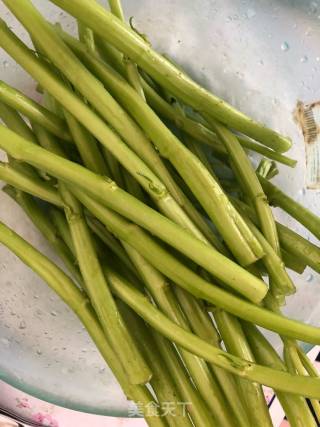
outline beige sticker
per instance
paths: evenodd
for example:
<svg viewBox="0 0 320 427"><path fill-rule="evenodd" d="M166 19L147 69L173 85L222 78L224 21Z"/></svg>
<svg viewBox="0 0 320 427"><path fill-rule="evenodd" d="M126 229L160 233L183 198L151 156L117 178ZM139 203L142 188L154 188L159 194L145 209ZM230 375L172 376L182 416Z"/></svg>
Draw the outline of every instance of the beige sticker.
<svg viewBox="0 0 320 427"><path fill-rule="evenodd" d="M308 104L298 101L294 116L296 122L302 131L304 137L306 156L306 185L308 189L320 189L320 101Z"/></svg>

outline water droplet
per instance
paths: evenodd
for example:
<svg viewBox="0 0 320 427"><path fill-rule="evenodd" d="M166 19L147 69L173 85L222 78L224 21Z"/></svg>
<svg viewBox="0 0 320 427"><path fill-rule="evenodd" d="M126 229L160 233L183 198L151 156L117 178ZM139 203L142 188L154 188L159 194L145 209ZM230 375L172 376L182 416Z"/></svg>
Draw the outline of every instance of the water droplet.
<svg viewBox="0 0 320 427"><path fill-rule="evenodd" d="M307 189L303 188L299 190L298 193L300 195L304 196L306 194L306 190Z"/></svg>
<svg viewBox="0 0 320 427"><path fill-rule="evenodd" d="M102 367L99 369L99 373L104 373L106 368L107 367Z"/></svg>
<svg viewBox="0 0 320 427"><path fill-rule="evenodd" d="M42 351L39 349L38 348L36 352L38 355L42 355Z"/></svg>
<svg viewBox="0 0 320 427"><path fill-rule="evenodd" d="M246 17L249 19L254 18L252 17L256 16L256 11L253 9L249 8L246 13Z"/></svg>
<svg viewBox="0 0 320 427"><path fill-rule="evenodd" d="M22 320L19 324L19 329L24 330L22 329L26 329L26 322Z"/></svg>
<svg viewBox="0 0 320 427"><path fill-rule="evenodd" d="M36 299L40 298L39 297L39 295L35 294L34 294L33 298Z"/></svg>
<svg viewBox="0 0 320 427"><path fill-rule="evenodd" d="M310 35L312 31L312 30L309 26L305 32L305 34L307 37L310 36Z"/></svg>
<svg viewBox="0 0 320 427"><path fill-rule="evenodd" d="M50 314L55 317L57 316L57 312L55 311L51 311L51 313Z"/></svg>
<svg viewBox="0 0 320 427"><path fill-rule="evenodd" d="M288 43L288 42L285 41L285 43L284 41L281 45L281 50L284 51L288 51L290 47Z"/></svg>
<svg viewBox="0 0 320 427"><path fill-rule="evenodd" d="M306 281L310 283L310 281L311 283L314 277L313 274L309 274L306 278Z"/></svg>
<svg viewBox="0 0 320 427"><path fill-rule="evenodd" d="M6 338L1 338L1 343L6 346L9 346L10 344L10 340Z"/></svg>
<svg viewBox="0 0 320 427"><path fill-rule="evenodd" d="M316 57L316 61L319 62L320 62L320 57Z"/></svg>
<svg viewBox="0 0 320 427"><path fill-rule="evenodd" d="M4 61L3 62L3 67L6 68L9 66L9 62L6 60Z"/></svg>
<svg viewBox="0 0 320 427"><path fill-rule="evenodd" d="M260 58L259 63L260 65L264 65L264 61L261 59Z"/></svg>
<svg viewBox="0 0 320 427"><path fill-rule="evenodd" d="M300 62L305 63L308 61L308 57L305 55L300 58Z"/></svg>

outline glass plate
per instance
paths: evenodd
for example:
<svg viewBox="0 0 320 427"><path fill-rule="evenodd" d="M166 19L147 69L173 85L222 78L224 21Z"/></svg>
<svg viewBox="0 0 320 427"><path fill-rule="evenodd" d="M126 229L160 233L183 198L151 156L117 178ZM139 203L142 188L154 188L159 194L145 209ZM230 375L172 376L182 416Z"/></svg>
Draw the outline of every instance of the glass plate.
<svg viewBox="0 0 320 427"><path fill-rule="evenodd" d="M136 27L147 35L157 49L168 54L179 63L198 81L243 111L292 138L294 143L290 155L300 161L295 169L279 166L281 173L276 180L286 192L320 215L319 192L304 189L305 149L302 136L293 119L292 113L299 98L304 102L318 101L320 97L320 8L318 2L296 1L184 0L140 1L122 0L127 17L133 16ZM0 377L12 385L40 398L70 408L98 414L127 416L128 404L118 385L73 313L52 293L44 283L4 247L0 248ZM307 269L301 277L294 275L298 291L296 295L288 299L285 314L319 325L320 278ZM26 217L8 197L0 193L0 219L16 230L30 242L54 259L51 250ZM1 79L37 98L34 82L1 50L0 72ZM59 21L68 31L74 31L74 21L46 0L32 1L50 21ZM26 39L24 31L0 3L0 14L18 35ZM276 216L312 241L312 236L293 220L275 209Z"/></svg>

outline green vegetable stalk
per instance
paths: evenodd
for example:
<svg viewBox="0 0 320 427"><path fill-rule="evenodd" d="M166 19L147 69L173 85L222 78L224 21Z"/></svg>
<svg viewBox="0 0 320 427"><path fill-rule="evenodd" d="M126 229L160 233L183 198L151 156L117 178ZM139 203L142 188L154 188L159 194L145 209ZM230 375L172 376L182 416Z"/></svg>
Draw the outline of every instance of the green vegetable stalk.
<svg viewBox="0 0 320 427"><path fill-rule="evenodd" d="M86 0L53 0L51 1L85 23L88 27L93 28L96 33L125 54L136 63L169 91L196 110L205 113L239 131L271 147L280 152L287 151L291 145L290 140L247 117L222 100L203 89L162 56L158 54L137 34L97 3Z"/></svg>
<svg viewBox="0 0 320 427"><path fill-rule="evenodd" d="M111 181L99 176L79 165L47 151L28 142L4 127L0 125L0 147L8 152L11 156L45 170L54 176L87 192L105 205L144 227L186 255L239 292L244 294L254 301L261 301L268 289L263 282L243 269L233 262L204 243L194 237L179 226L120 189Z"/></svg>

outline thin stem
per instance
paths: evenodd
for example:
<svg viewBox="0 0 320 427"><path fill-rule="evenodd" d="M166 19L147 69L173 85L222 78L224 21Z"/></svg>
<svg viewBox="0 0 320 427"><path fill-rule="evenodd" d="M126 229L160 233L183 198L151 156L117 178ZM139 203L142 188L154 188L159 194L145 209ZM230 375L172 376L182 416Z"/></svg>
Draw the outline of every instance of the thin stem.
<svg viewBox="0 0 320 427"><path fill-rule="evenodd" d="M192 425L187 412L181 407L182 397L170 374L166 365L166 361L162 358L156 343L147 326L140 317L125 304L121 301L118 301L117 304L124 320L128 327L129 325L136 343L139 345L139 349L146 359L152 370L153 376L150 383L158 398L161 407L164 411L166 402L169 402L173 408L173 413L167 415L167 421L170 426L191 427Z"/></svg>
<svg viewBox="0 0 320 427"><path fill-rule="evenodd" d="M60 197L56 189L51 185L47 183L38 177L31 176L22 172L11 166L7 163L0 162L0 179L13 186L14 187L40 198L41 199L60 207L62 206L62 202Z"/></svg>
<svg viewBox="0 0 320 427"><path fill-rule="evenodd" d="M12 108L5 104L0 101L0 117L3 122L7 127L15 132L24 138L34 143L38 143L37 139L29 127L19 114L19 113ZM37 171L32 167L28 164L19 162L9 156L8 161L12 167L18 171L22 172L23 174L28 175L37 179L39 176L45 179L49 178L41 171Z"/></svg>
<svg viewBox="0 0 320 427"><path fill-rule="evenodd" d="M50 218L51 221L58 231L59 234L69 249L71 253L75 256L75 249L73 243L72 238L68 224L65 216L63 211L55 208L51 207L49 212Z"/></svg>
<svg viewBox="0 0 320 427"><path fill-rule="evenodd" d="M107 270L106 273L112 288L112 291L150 324L154 328L169 339L193 353L237 375L241 378L267 385L278 390L313 398L319 398L320 394L320 379L301 376L296 376L277 370L261 366L232 355L207 343L195 335L185 330L170 320L151 304L146 297L138 291L124 279L112 271Z"/></svg>
<svg viewBox="0 0 320 427"><path fill-rule="evenodd" d="M277 295L291 295L295 293L296 289L294 284L290 277L286 271L284 263L266 239L254 224L249 220L251 219L246 219L249 227L260 243L264 249L265 255L262 260L262 261L266 268L268 273L271 280L270 286L271 288L271 292L273 292Z"/></svg>
<svg viewBox="0 0 320 427"><path fill-rule="evenodd" d="M98 221L94 218L89 215L85 218L90 228L103 242L120 260L123 264L131 273L136 274L136 271L133 265L129 259L125 251L119 241Z"/></svg>
<svg viewBox="0 0 320 427"><path fill-rule="evenodd" d="M314 244L310 242L298 234L284 225L277 222L277 229L281 246L287 251L295 256L315 270L315 271L320 273L320 248ZM235 203L239 210L249 216L252 221L258 226L258 220L254 211L246 204L237 199L232 198L232 202Z"/></svg>
<svg viewBox="0 0 320 427"><path fill-rule="evenodd" d="M159 351L168 368L170 374L174 380L182 396L184 402L187 402L188 406L188 410L195 425L198 426L210 427L213 425L214 419L208 408L190 380L190 377L181 361L181 359L171 342L169 341L153 329L149 329L157 345Z"/></svg>
<svg viewBox="0 0 320 427"><path fill-rule="evenodd" d="M177 111L167 102L148 84L146 80L142 79L143 88L149 105L156 111L159 116L164 118L175 124L175 126L199 142L209 145L218 155L227 156L227 151L220 141L216 134L209 129L202 123L196 121L188 117L182 115ZM236 136L243 147L261 154L266 157L291 167L296 167L297 161L272 150L249 139L241 136ZM119 72L121 73L121 63L114 63L114 61L110 61L111 65Z"/></svg>
<svg viewBox="0 0 320 427"><path fill-rule="evenodd" d="M86 46L89 51L94 53L96 49L95 47L95 43L94 34L92 30L84 25L79 21L77 22L78 30L79 40L86 45Z"/></svg>
<svg viewBox="0 0 320 427"><path fill-rule="evenodd" d="M255 326L246 322L242 322L243 329L248 340L251 348L258 363L274 368L285 371L286 367L282 360L267 340ZM276 391L277 396L281 404L292 427L316 427L316 423L312 415L304 398L300 396L296 396L292 394L283 393Z"/></svg>
<svg viewBox="0 0 320 427"><path fill-rule="evenodd" d="M64 186L60 184L60 191L63 198L67 220L69 225L79 265L86 287L88 293L105 333L119 357L121 362L126 369L129 377L129 381L134 384L145 383L150 379L151 373L131 338L128 331L123 322L112 297L106 282L99 262L96 254L92 239L84 218L80 204L76 200Z"/></svg>
<svg viewBox="0 0 320 427"><path fill-rule="evenodd" d="M113 371L125 392L129 396L137 402L142 402L144 407L153 400L147 389L142 386L137 386L129 384L121 366L118 358L107 342L104 333L88 300L67 275L47 258L39 252L14 232L2 223L0 223L0 242L6 246L45 281L75 313L83 323L106 361ZM166 427L166 423L163 422L160 417L152 417L146 420L151 427Z"/></svg>
<svg viewBox="0 0 320 427"><path fill-rule="evenodd" d="M130 84L144 101L146 100L145 97L141 82L141 78L138 71L137 66L128 58L123 58L124 65L126 71L127 79ZM123 22L125 23L125 20L123 10L121 3L121 0L109 0L110 9L113 14Z"/></svg>
<svg viewBox="0 0 320 427"><path fill-rule="evenodd" d="M86 166L95 173L103 175L107 175L108 171L104 160L100 151L97 143L95 139L89 132L89 131L78 122L75 117L66 110L64 110L65 119L68 125L69 130L74 142L78 149L82 159L86 158Z"/></svg>
<svg viewBox="0 0 320 427"><path fill-rule="evenodd" d="M242 329L239 321L231 315L221 310L217 309L213 314L225 345L228 352L249 361L255 362L255 360ZM268 409L262 389L260 385L254 382L249 382L246 380L238 379L242 395L245 396L245 401L250 420L253 426L257 425L262 426L271 427L272 423Z"/></svg>
<svg viewBox="0 0 320 427"><path fill-rule="evenodd" d="M227 149L232 160L232 165L239 177L240 181L246 192L257 213L262 232L266 239L277 253L280 254L279 244L275 222L273 218L272 212L254 169L248 157L235 136L225 127L219 123L211 120L210 124L219 136Z"/></svg>
<svg viewBox="0 0 320 427"><path fill-rule="evenodd" d="M63 205L70 231L75 252L83 278L86 290L91 300L105 333L116 352L118 353L117 344L121 347L119 357L122 364L128 371L129 381L135 384L143 383L147 382L151 375L151 373L138 351L121 319L104 277L96 252L92 238L84 217L81 205L77 200L70 192L63 183L59 182L59 192L63 201ZM42 136L45 136L52 151L61 155L60 158L64 158L65 154L53 136L44 130ZM85 151L85 159L91 159L90 148ZM40 144L43 138L39 138ZM84 140L85 145L88 140ZM77 127L77 123L73 124Z"/></svg>
<svg viewBox="0 0 320 427"><path fill-rule="evenodd" d="M65 141L70 142L71 138L66 128L65 122L45 108L26 96L21 92L11 87L4 82L0 80L0 100L12 108L18 111L30 119L44 127L46 129Z"/></svg>
<svg viewBox="0 0 320 427"><path fill-rule="evenodd" d="M303 324L249 303L218 288L205 280L184 265L169 253L162 248L159 244L140 228L96 202L85 194L73 188L73 191L85 206L120 239L125 241L133 247L149 261L155 267L175 283L186 290L199 299L203 299L243 319L286 336L306 341L310 340L315 343L320 343L320 332L318 328Z"/></svg>
<svg viewBox="0 0 320 427"><path fill-rule="evenodd" d="M307 264L302 260L292 253L291 253L286 250L281 248L281 256L286 267L294 271L299 274L301 274L305 271Z"/></svg>
<svg viewBox="0 0 320 427"><path fill-rule="evenodd" d="M71 274L71 275L81 286L82 282L82 278L77 266L77 262L72 253L61 237L59 236L59 232L53 227L49 217L39 206L32 197L25 193L7 186L2 189L3 191L14 199L26 213L33 223L40 231L61 259Z"/></svg>
<svg viewBox="0 0 320 427"><path fill-rule="evenodd" d="M298 221L319 239L320 239L320 218L315 214L308 209L303 206L284 193L277 187L267 180L260 176L259 177L260 181L267 195L269 201L272 205L277 206L286 211L290 215Z"/></svg>
<svg viewBox="0 0 320 427"><path fill-rule="evenodd" d="M259 302L266 295L267 287L263 282L232 261L199 240L170 220L117 187L114 182L99 176L79 165L47 151L28 142L4 127L0 125L0 147L4 149L14 157L45 170L54 176L87 192L97 199L101 203L116 211L150 231L186 255L230 286L254 301ZM157 192L157 188L151 190Z"/></svg>
<svg viewBox="0 0 320 427"><path fill-rule="evenodd" d="M131 259L134 263L146 286L161 309L176 323L190 331L190 327L183 314L176 298L169 284L164 277L137 252L124 242L124 246ZM217 421L223 425L233 425L232 418L229 417L230 409L227 405L221 392L220 388L215 379L211 374L206 363L201 359L186 351L182 348L178 348L186 366L200 394L214 415ZM189 316L192 317L192 312Z"/></svg>
<svg viewBox="0 0 320 427"><path fill-rule="evenodd" d="M206 113L223 122L228 123L230 127L242 132L281 152L288 150L292 143L286 138L249 118L235 109L225 102L202 88L162 56L156 53L147 42L98 4L82 0L53 0L54 3L85 23L88 27L93 28L96 33L128 56L169 91L186 103L190 105L197 111Z"/></svg>
<svg viewBox="0 0 320 427"><path fill-rule="evenodd" d="M194 333L207 342L210 343L216 347L220 347L220 337L212 322L208 315L201 306L201 302L197 300L190 294L179 287L175 287L175 292ZM210 367L214 374L233 412L232 416L235 417L238 426L242 426L247 427L249 423L248 416L245 410L241 396L239 399L239 389L233 376L228 372L210 363ZM184 326L185 329L189 329Z"/></svg>

